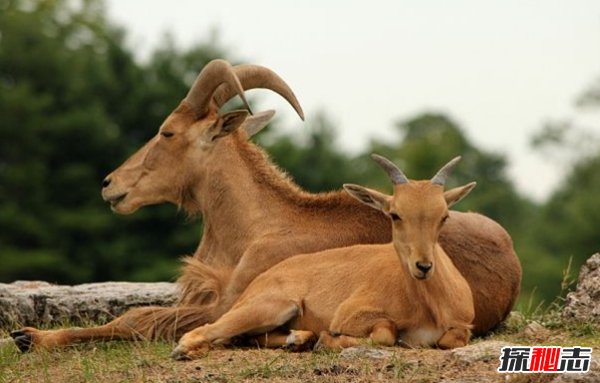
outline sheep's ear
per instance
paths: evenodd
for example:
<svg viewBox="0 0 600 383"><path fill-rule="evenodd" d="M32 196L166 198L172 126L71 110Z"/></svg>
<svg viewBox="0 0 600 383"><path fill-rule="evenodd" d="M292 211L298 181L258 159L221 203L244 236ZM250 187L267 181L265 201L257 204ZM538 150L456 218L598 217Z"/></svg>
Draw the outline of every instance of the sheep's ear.
<svg viewBox="0 0 600 383"><path fill-rule="evenodd" d="M444 193L444 197L449 208L450 207L458 202L468 195L472 191L476 185L476 182L472 182L468 184L460 187L454 188L445 192Z"/></svg>
<svg viewBox="0 0 600 383"><path fill-rule="evenodd" d="M250 113L246 110L234 110L223 115L219 117L215 124L211 127L209 133L212 140L216 140L217 139L226 136L230 134L240 127L247 118Z"/></svg>
<svg viewBox="0 0 600 383"><path fill-rule="evenodd" d="M344 184L343 187L345 191L355 198L361 202L378 210L385 212L389 211L389 203L390 197L384 194L374 190L361 186L353 184Z"/></svg>
<svg viewBox="0 0 600 383"><path fill-rule="evenodd" d="M251 116L248 116L242 125L242 127L245 131L249 137L253 136L262 130L271 121L275 114L275 110L268 110L266 111L259 112Z"/></svg>

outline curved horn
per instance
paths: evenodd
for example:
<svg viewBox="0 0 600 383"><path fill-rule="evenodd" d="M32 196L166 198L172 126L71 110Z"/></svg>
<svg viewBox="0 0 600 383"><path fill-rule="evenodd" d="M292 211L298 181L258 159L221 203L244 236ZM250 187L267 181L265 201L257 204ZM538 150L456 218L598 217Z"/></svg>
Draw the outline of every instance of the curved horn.
<svg viewBox="0 0 600 383"><path fill-rule="evenodd" d="M393 184L395 185L408 183L409 181L408 179L400 169L388 159L382 156L375 154L371 154L371 158L376 162L384 169L391 179Z"/></svg>
<svg viewBox="0 0 600 383"><path fill-rule="evenodd" d="M185 98L195 113L197 117L203 117L208 113L209 107L214 93L221 85L226 84L228 88L232 90L231 98L236 94L240 96L247 109L250 110L250 108L244 94L244 90L231 65L227 61L220 59L216 59L209 62L202 70L196 79Z"/></svg>
<svg viewBox="0 0 600 383"><path fill-rule="evenodd" d="M460 161L461 157L462 156L457 156L451 160L439 170L437 174L431 179L431 183L438 185L444 186L447 178L448 176L452 171L456 164Z"/></svg>
<svg viewBox="0 0 600 383"><path fill-rule="evenodd" d="M290 87L286 84L284 80L271 70L262 66L247 64L233 66L233 69L244 90L259 88L269 89L277 93L289 102L303 121L304 119L304 114L299 102ZM218 87L214 94L213 98L218 107L220 107L232 98L238 92L230 84L225 83Z"/></svg>

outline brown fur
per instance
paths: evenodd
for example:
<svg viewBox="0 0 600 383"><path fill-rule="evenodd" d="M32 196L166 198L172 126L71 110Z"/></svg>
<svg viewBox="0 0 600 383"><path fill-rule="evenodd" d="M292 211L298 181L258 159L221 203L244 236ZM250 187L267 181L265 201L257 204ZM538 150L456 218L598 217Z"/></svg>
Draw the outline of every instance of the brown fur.
<svg viewBox="0 0 600 383"><path fill-rule="evenodd" d="M314 194L303 191L269 161L263 151L248 141L244 128L235 130L238 117L227 125L216 109L212 108L207 116L197 120L184 100L161 126L158 134L106 178L102 196L116 213L129 214L146 205L168 202L176 204L192 215L202 215L204 224L202 239L193 257L195 262L187 262L179 281L182 293L180 304L186 305L186 317L197 326L213 321L229 309L253 279L261 273L290 256L363 243L385 243L390 241L390 220L382 214L361 204L341 192ZM476 312L474 332L483 334L501 322L510 310L519 292L521 270L509 236L499 225L487 218L476 214L452 212L450 219L441 232L440 243L468 281L474 293ZM44 332L28 328L24 335L32 338L34 347L65 345L118 333L120 339L134 338L140 334L169 339L180 332L178 321L163 319L172 315L174 308L135 311L125 314L127 325L120 318L100 328ZM175 133L171 138L163 137L162 132ZM250 116L244 124L254 124ZM234 133L222 135L224 128ZM44 342L52 337L61 341Z"/></svg>
<svg viewBox="0 0 600 383"><path fill-rule="evenodd" d="M213 323L205 325L183 335L174 353L175 358L189 358L216 342L228 344L233 337L248 334L276 331L282 326L305 333L321 334L318 344L323 347L342 348L356 345L368 337L378 344L395 345L398 330L404 343L413 346L435 346L446 348L464 346L469 341L471 324L474 317L473 299L468 283L436 241L448 212L448 206L463 198L474 187L474 183L443 193L442 187L425 180L396 186L394 197L389 197L356 185L345 186L357 199L386 213L401 216L392 225L392 244L360 245L295 256L279 263L253 280L231 309ZM300 345L293 331L287 343L296 346ZM424 271L418 267L425 262L432 267ZM312 338L306 335L305 342Z"/></svg>

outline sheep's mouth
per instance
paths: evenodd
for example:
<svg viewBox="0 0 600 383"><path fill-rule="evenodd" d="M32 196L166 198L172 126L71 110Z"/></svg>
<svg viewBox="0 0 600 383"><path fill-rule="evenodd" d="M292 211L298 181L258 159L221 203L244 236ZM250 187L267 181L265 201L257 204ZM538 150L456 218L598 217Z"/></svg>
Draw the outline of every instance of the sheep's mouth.
<svg viewBox="0 0 600 383"><path fill-rule="evenodd" d="M411 274L415 279L420 280L426 280L430 278L431 274L430 272L424 273L420 271L416 272Z"/></svg>
<svg viewBox="0 0 600 383"><path fill-rule="evenodd" d="M125 199L128 193L126 192L119 194L106 198L105 200L110 203L111 207L112 208L116 207L119 203Z"/></svg>

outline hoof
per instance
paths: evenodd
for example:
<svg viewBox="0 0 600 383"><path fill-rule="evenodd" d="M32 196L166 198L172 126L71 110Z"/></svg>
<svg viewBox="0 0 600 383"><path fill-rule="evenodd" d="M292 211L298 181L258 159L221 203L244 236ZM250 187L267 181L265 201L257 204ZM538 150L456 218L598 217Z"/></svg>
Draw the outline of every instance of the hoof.
<svg viewBox="0 0 600 383"><path fill-rule="evenodd" d="M202 343L195 346L190 349L190 347L185 347L185 348L180 345L176 346L170 355L172 359L179 361L185 361L199 359L207 356L213 345L206 343Z"/></svg>
<svg viewBox="0 0 600 383"><path fill-rule="evenodd" d="M33 341L32 336L30 333L23 330L18 330L10 333L10 334L19 350L23 353L30 351L33 345Z"/></svg>
<svg viewBox="0 0 600 383"><path fill-rule="evenodd" d="M179 346L174 349L170 355L170 356L173 360L180 361L188 361L192 359L185 351L184 351Z"/></svg>
<svg viewBox="0 0 600 383"><path fill-rule="evenodd" d="M299 352L308 351L312 349L315 344L317 340L316 336L311 332L299 331L291 330L290 335L286 338L286 343L283 347L283 349L293 352Z"/></svg>

